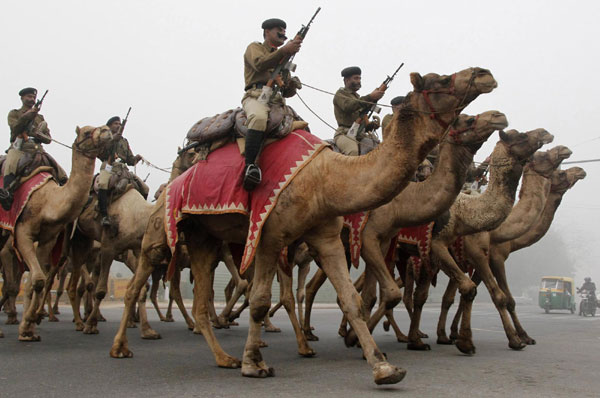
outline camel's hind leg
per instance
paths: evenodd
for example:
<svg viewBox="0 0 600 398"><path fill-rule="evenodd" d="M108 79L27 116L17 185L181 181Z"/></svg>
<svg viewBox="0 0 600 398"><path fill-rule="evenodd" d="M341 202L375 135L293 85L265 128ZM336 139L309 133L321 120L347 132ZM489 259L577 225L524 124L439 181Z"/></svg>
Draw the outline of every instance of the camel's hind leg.
<svg viewBox="0 0 600 398"><path fill-rule="evenodd" d="M339 237L339 232L341 228L341 220L336 220L339 222L329 224L320 228L305 239L309 245L317 251L324 271L336 290L343 312L347 315L348 320L359 339L365 358L372 368L375 384L395 384L404 378L406 371L388 363L383 354L378 348L367 326L362 300L353 285L349 275L343 247Z"/></svg>
<svg viewBox="0 0 600 398"><path fill-rule="evenodd" d="M12 245L11 240L5 244L5 245L0 252L0 260L3 265L3 275L4 279L3 292L3 299L6 299L5 306L5 311L7 315L6 325L18 324L16 305L16 298L19 293L21 281L23 273L20 268L12 250L9 244Z"/></svg>
<svg viewBox="0 0 600 398"><path fill-rule="evenodd" d="M431 278L429 276L419 275L415 275L417 283L414 295L414 304L409 333L409 342L406 347L410 350L430 350L430 346L422 341L419 335L419 331L422 309L428 297L429 286L431 282ZM422 274L425 273L423 269Z"/></svg>
<svg viewBox="0 0 600 398"><path fill-rule="evenodd" d="M159 317L160 321L164 322L166 319L162 313L159 306L157 298L158 290L160 285L161 277L162 277L160 269L155 269L152 274L152 284L150 292L150 301L152 302L153 306Z"/></svg>
<svg viewBox="0 0 600 398"><path fill-rule="evenodd" d="M184 305L180 289L181 273L177 266L175 272L171 280L171 288L169 292L170 299L174 300L183 316L189 330L194 330L194 322L189 315Z"/></svg>
<svg viewBox="0 0 600 398"><path fill-rule="evenodd" d="M231 252L227 243L224 242L221 248L221 258L231 275L231 279L226 288L228 292L226 295L226 305L219 316L219 323L224 324L229 324L229 318L234 306L242 295L246 295L248 290L249 282L241 277L233 259Z"/></svg>
<svg viewBox="0 0 600 398"><path fill-rule="evenodd" d="M280 299L288 314L296 336L298 347L298 352L301 356L310 357L316 355L315 351L310 347L306 338L302 331L295 312L295 305L293 293L293 279L279 269L278 272L281 289Z"/></svg>
<svg viewBox="0 0 600 398"><path fill-rule="evenodd" d="M209 314L210 296L212 295L211 274L213 265L217 259L218 246L214 240L201 237L199 232L193 233L186 233L186 238L190 255L191 269L195 281L194 292L194 307L192 313L195 320L195 327L199 329L206 340L215 358L216 362L219 367L236 368L240 366L240 361L226 353L222 348L215 336L209 320Z"/></svg>
<svg viewBox="0 0 600 398"><path fill-rule="evenodd" d="M323 270L320 267L313 276L309 282L306 287L306 299L305 312L303 326L303 331L309 341L317 341L320 339L315 335L313 334L311 325L310 321L311 313L315 298L318 291L327 279L327 276Z"/></svg>
<svg viewBox="0 0 600 398"><path fill-rule="evenodd" d="M61 269L60 271L59 278L59 284L56 292L56 296L55 301L53 307L53 312L58 315L60 314L59 307L59 305L60 299L64 291L65 283L66 283L66 279L69 273L68 268L66 263Z"/></svg>
<svg viewBox="0 0 600 398"><path fill-rule="evenodd" d="M298 310L298 314L300 325L304 325L304 310L303 305L305 297L305 291L306 279L310 270L310 262L298 265L298 279L296 293L297 304Z"/></svg>

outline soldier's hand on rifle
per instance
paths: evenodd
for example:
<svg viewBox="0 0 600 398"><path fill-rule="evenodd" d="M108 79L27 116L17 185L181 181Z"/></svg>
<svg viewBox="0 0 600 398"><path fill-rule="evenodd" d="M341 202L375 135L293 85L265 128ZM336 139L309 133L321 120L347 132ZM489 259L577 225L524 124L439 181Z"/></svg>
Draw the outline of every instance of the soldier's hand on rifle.
<svg viewBox="0 0 600 398"><path fill-rule="evenodd" d="M375 100L375 102L381 99L383 96L385 92L386 91L379 89L381 88L377 88L371 93L369 95L374 102Z"/></svg>
<svg viewBox="0 0 600 398"><path fill-rule="evenodd" d="M139 154L135 156L134 160L134 164L136 164L141 160L144 158Z"/></svg>
<svg viewBox="0 0 600 398"><path fill-rule="evenodd" d="M282 51L288 55L293 55L299 51L301 46L302 41L302 37L297 36L292 40L288 41L281 49Z"/></svg>

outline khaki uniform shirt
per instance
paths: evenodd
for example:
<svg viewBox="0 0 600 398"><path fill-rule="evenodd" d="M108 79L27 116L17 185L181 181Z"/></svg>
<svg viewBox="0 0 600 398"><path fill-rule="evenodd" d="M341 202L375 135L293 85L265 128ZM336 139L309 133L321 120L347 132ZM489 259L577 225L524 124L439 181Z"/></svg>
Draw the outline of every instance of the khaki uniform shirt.
<svg viewBox="0 0 600 398"><path fill-rule="evenodd" d="M14 142L16 138L25 133L30 134L37 129L40 123L44 121L44 117L38 113L33 120L32 128L27 132L28 126L32 119L32 114L25 116L25 112L30 108L22 107L23 108L11 110L8 115L8 123L11 132L10 143ZM51 142L48 138L36 137L41 142L47 144ZM41 133L49 137L50 137L50 131L46 126Z"/></svg>
<svg viewBox="0 0 600 398"><path fill-rule="evenodd" d="M112 143L108 147L99 157L99 159L110 164L112 164L114 160L120 159L128 165L133 166L135 165L135 156L132 151L128 143L127 139L120 135L114 135Z"/></svg>
<svg viewBox="0 0 600 398"><path fill-rule="evenodd" d="M251 86L258 83L266 84L270 78L272 72L285 55L282 51L269 46L266 42L261 43L257 42L252 42L247 48L244 57L244 74L246 91Z"/></svg>

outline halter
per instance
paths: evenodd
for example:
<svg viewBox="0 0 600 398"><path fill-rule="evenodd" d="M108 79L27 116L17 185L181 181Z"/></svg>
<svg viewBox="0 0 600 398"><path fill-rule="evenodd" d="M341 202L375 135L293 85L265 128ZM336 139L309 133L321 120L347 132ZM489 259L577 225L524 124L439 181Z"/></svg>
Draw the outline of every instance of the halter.
<svg viewBox="0 0 600 398"><path fill-rule="evenodd" d="M93 151L87 150L80 148L81 145L88 140L92 139L92 144L96 147L98 146L96 141L94 138L94 132L96 129L93 130L88 133L90 134L85 135L83 139L79 140L76 140L74 144L73 145L73 149L74 149L79 152L84 156L90 159L96 159L96 155L95 154L89 155L94 152Z"/></svg>
<svg viewBox="0 0 600 398"><path fill-rule="evenodd" d="M456 72L451 77L451 83L449 88L444 88L436 90L422 90L421 92L430 111L430 118L437 121L442 128L447 129L450 124L445 122L440 118L438 114L441 113L436 111L430 98L428 94L443 94L454 95L455 91L455 86ZM474 71L472 77L469 83L469 87L473 79Z"/></svg>
<svg viewBox="0 0 600 398"><path fill-rule="evenodd" d="M454 129L450 128L448 134L449 137L452 138L453 142L457 144L462 144L462 141L460 137L460 134L470 130L474 130L476 128L477 122L480 116L479 114L475 116L475 118L474 122L468 127L467 127L460 129ZM483 143L485 140L480 141Z"/></svg>

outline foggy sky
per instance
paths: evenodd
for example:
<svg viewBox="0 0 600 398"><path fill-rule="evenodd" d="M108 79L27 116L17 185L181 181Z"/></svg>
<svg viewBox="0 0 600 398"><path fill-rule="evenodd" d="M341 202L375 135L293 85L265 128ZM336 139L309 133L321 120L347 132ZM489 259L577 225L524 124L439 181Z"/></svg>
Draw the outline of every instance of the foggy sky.
<svg viewBox="0 0 600 398"><path fill-rule="evenodd" d="M370 92L402 62L406 63L382 101L386 105L392 97L411 91L409 72L450 74L474 65L490 69L500 86L491 93L480 96L464 112L474 114L493 109L506 113L511 127L523 131L543 127L556 136L553 145L568 145L573 151L572 160L600 158L600 130L597 126L599 76L599 1L516 1L488 2L474 1L405 1L373 2L351 1L256 2L234 1L211 2L191 1L35 1L2 3L0 26L3 59L0 76L0 108L5 112L21 106L17 92L27 85L50 90L42 111L55 139L71 144L76 125L102 125L113 115L124 116L129 106L133 107L125 133L134 151L160 167L170 167L189 128L199 119L239 106L243 91L243 52L250 41L262 41L261 21L276 16L288 22L288 36L292 36L318 7L323 7L296 58L298 76L305 82L332 92L342 85L340 70L347 65L361 65L363 72L363 93ZM552 226L564 238L579 270L578 280L588 275L600 281L597 225L600 219L598 163L581 164L589 175L566 194ZM331 96L305 88L300 93L313 109L330 124L335 125ZM332 138L334 132L309 112L296 97L287 101L310 123L312 132L322 138ZM149 172L150 195L169 175L139 164L136 172L144 179ZM45 148L69 171L70 151L53 143ZM494 134L478 153L475 160L483 160L491 151L498 138ZM0 131L8 148L9 128L4 122Z"/></svg>

